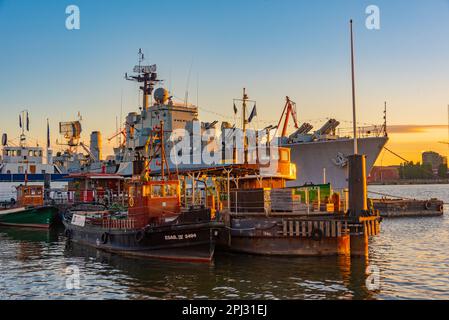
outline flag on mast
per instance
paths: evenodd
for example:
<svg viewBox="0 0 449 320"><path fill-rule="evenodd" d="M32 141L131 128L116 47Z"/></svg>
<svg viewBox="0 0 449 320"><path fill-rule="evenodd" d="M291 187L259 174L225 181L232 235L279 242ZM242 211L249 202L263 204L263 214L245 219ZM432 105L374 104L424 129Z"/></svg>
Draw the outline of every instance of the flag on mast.
<svg viewBox="0 0 449 320"><path fill-rule="evenodd" d="M20 113L19 116L19 127L22 128L22 119Z"/></svg>
<svg viewBox="0 0 449 320"><path fill-rule="evenodd" d="M233 106L234 110L234 114L237 114L238 112L238 110L235 104L235 102Z"/></svg>
<svg viewBox="0 0 449 320"><path fill-rule="evenodd" d="M47 118L47 147L49 150L50 146L50 132L49 121Z"/></svg>
<svg viewBox="0 0 449 320"><path fill-rule="evenodd" d="M248 119L248 123L251 123L253 119L253 118L257 116L257 108L255 104L250 115Z"/></svg>
<svg viewBox="0 0 449 320"><path fill-rule="evenodd" d="M26 128L28 132L29 130L29 115L27 110L26 117Z"/></svg>

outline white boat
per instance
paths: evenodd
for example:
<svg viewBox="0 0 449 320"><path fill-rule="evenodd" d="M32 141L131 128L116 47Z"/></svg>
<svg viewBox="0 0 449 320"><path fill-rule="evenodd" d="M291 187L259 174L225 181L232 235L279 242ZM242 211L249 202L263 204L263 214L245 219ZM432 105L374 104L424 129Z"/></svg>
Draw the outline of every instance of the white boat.
<svg viewBox="0 0 449 320"><path fill-rule="evenodd" d="M10 200L11 198L15 198L15 188L20 185L26 182L30 184L44 185L46 182L50 184L52 188L64 188L68 181L52 160L52 151L48 144L46 149L38 145L30 146L27 142L27 138L25 133L29 128L28 111L23 111L20 116L20 126L22 130L18 145L14 145L4 133L2 137L2 154L0 160L0 201Z"/></svg>

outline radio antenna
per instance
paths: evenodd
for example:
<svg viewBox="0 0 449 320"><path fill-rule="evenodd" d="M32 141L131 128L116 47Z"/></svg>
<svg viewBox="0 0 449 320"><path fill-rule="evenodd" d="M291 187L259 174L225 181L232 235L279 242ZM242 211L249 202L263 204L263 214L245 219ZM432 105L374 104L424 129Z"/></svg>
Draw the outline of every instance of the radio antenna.
<svg viewBox="0 0 449 320"><path fill-rule="evenodd" d="M192 59L189 69L187 80L185 96L185 105L187 108L188 103L189 87L190 83L191 73L193 65L193 56Z"/></svg>

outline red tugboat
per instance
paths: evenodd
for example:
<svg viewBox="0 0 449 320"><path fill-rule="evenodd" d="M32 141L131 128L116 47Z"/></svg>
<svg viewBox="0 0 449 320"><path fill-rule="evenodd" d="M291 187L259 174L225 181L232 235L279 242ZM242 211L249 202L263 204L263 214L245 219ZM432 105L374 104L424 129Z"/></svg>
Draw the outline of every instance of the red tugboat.
<svg viewBox="0 0 449 320"><path fill-rule="evenodd" d="M157 144L159 148L151 148L159 153L161 160L161 176L151 178L148 170L150 161L147 157L138 157L134 163L134 175L128 187L128 210L124 212L110 210L96 211L91 211L72 209L65 215L64 224L66 228L66 236L74 242L92 246L104 250L131 256L193 262L208 262L212 260L215 248L215 241L222 226L219 222L211 220L211 209L201 206L185 209L181 208L180 184L179 180L171 179L170 173L164 175L165 151L160 138L163 131L163 122L157 131L148 140L145 151L148 152L148 146ZM155 154L150 155L151 160Z"/></svg>
<svg viewBox="0 0 449 320"><path fill-rule="evenodd" d="M73 242L91 246L103 250L131 256L191 262L208 262L212 261L219 230L225 225L211 219L211 210L203 206L192 206L182 209L179 177L170 174L164 146L164 124L162 120L159 126L154 127L151 131L143 150L136 150L136 158L133 164L133 176L128 185L128 208L124 210L114 210L109 208L102 210L90 210L73 208L65 214L63 222L66 228L65 235ZM158 81L155 73L149 68L137 68L141 75L131 78L143 83L142 89L144 93L143 107L147 108L148 101L147 97L152 93L154 84ZM150 163L154 160L160 164L161 170L157 175L150 172Z"/></svg>

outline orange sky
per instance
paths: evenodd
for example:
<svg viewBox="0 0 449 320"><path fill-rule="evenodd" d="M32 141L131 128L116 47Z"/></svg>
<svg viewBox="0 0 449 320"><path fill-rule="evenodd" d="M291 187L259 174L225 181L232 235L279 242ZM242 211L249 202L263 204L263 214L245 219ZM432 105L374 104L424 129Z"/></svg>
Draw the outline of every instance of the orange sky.
<svg viewBox="0 0 449 320"><path fill-rule="evenodd" d="M444 141L448 141L448 128L444 125L401 125L399 126L390 126L389 131L389 135L390 139L387 145L388 148L409 161L421 161L421 153L425 151L434 151L446 156L449 154L449 146L438 142ZM402 160L386 151L383 151L380 156L376 164L377 165L392 165L399 164Z"/></svg>

